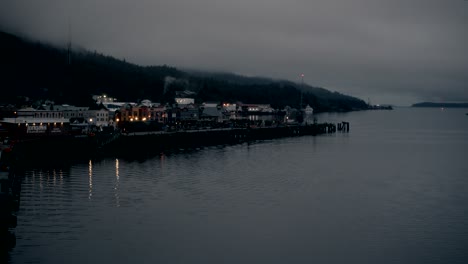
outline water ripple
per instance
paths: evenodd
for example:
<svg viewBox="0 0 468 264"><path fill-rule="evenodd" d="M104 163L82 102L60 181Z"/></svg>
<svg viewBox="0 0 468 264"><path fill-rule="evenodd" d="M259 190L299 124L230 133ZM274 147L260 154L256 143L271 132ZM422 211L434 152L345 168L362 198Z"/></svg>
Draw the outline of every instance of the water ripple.
<svg viewBox="0 0 468 264"><path fill-rule="evenodd" d="M465 263L468 258L468 211L466 204L468 197L468 164L465 160L468 147L468 127L458 117L447 117L446 113L402 110L389 112L366 112L336 115L322 115L318 118L352 122L351 133L270 140L227 146L216 146L160 154L144 160L125 160L115 159L93 160L67 167L27 170L24 176L20 210L18 214L17 245L11 253L11 263L102 263L154 262L165 263L399 263ZM443 128L433 126L442 123Z"/></svg>

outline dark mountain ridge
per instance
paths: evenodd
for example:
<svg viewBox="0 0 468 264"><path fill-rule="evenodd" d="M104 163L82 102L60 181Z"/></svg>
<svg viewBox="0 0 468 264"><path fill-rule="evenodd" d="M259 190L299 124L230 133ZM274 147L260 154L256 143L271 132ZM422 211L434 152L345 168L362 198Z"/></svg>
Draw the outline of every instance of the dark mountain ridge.
<svg viewBox="0 0 468 264"><path fill-rule="evenodd" d="M196 102L215 101L271 104L275 108L283 108L288 105L292 107L299 107L302 98L303 107L309 103L317 112L330 111L346 111L367 109L366 103L360 99L304 84L303 86L290 81L272 79L260 77L246 77L229 73L217 73L197 71L184 71L168 66L141 66L98 53L76 48L69 53L68 49L22 39L8 33L0 32L0 54L2 59L0 63L2 94L2 102L17 102L19 98L27 97L33 100L49 99L59 103L66 103L80 105L91 103L91 95L105 93L122 101L138 101L144 99L149 99L156 102L172 102L177 91L189 90L194 92Z"/></svg>

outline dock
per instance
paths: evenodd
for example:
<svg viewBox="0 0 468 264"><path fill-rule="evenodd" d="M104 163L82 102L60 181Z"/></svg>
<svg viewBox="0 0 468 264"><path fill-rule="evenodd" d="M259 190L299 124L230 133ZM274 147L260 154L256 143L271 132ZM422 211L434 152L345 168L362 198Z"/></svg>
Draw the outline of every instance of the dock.
<svg viewBox="0 0 468 264"><path fill-rule="evenodd" d="M181 130L172 132L154 131L123 133L118 140L106 147L107 152L125 156L144 152L148 153L183 148L197 148L207 146L229 144L237 144L262 140L269 140L278 138L293 137L311 135L329 134L339 132L345 133L349 132L349 122L343 122L338 124L328 123L305 125L292 125L286 126L264 127L228 128L198 129L200 130Z"/></svg>

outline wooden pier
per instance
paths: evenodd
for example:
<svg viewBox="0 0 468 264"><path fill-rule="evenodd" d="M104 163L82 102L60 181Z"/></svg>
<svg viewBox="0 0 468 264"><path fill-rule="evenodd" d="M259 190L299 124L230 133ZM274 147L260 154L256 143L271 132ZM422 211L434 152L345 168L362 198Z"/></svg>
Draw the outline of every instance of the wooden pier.
<svg viewBox="0 0 468 264"><path fill-rule="evenodd" d="M129 156L130 155L137 155L137 153L147 153L182 148L196 148L204 146L232 144L279 138L336 133L337 129L341 132L349 132L349 123L343 122L338 124L328 123L306 125L266 127L228 128L193 130L187 130L172 132L138 132L122 134L118 140L106 147L106 151L119 155Z"/></svg>
<svg viewBox="0 0 468 264"><path fill-rule="evenodd" d="M165 150L184 148L196 148L215 145L234 144L279 138L312 135L329 134L339 132L345 133L349 131L349 122L339 123L318 123L307 125L288 125L264 127L256 127L214 128L210 129L180 130L170 132L164 131L153 131L122 133L115 132L90 136L53 138L47 138L17 142L13 149L15 159L21 161L22 166L52 164L92 158L97 155L102 157L111 156L125 156L138 155L138 153L158 153Z"/></svg>

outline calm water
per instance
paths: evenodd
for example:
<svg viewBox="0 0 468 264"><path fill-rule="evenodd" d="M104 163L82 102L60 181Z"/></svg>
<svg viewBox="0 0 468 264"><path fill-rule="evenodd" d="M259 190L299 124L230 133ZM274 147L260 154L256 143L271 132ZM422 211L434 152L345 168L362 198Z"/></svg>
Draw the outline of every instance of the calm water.
<svg viewBox="0 0 468 264"><path fill-rule="evenodd" d="M468 121L467 110L413 109L402 108L392 111L374 111L319 115L319 121L350 121L350 134L299 137L230 146L221 146L169 154L158 154L151 158L137 160L109 159L53 168L27 171L24 180L18 226L16 230L17 244L10 254L10 263L468 263Z"/></svg>

